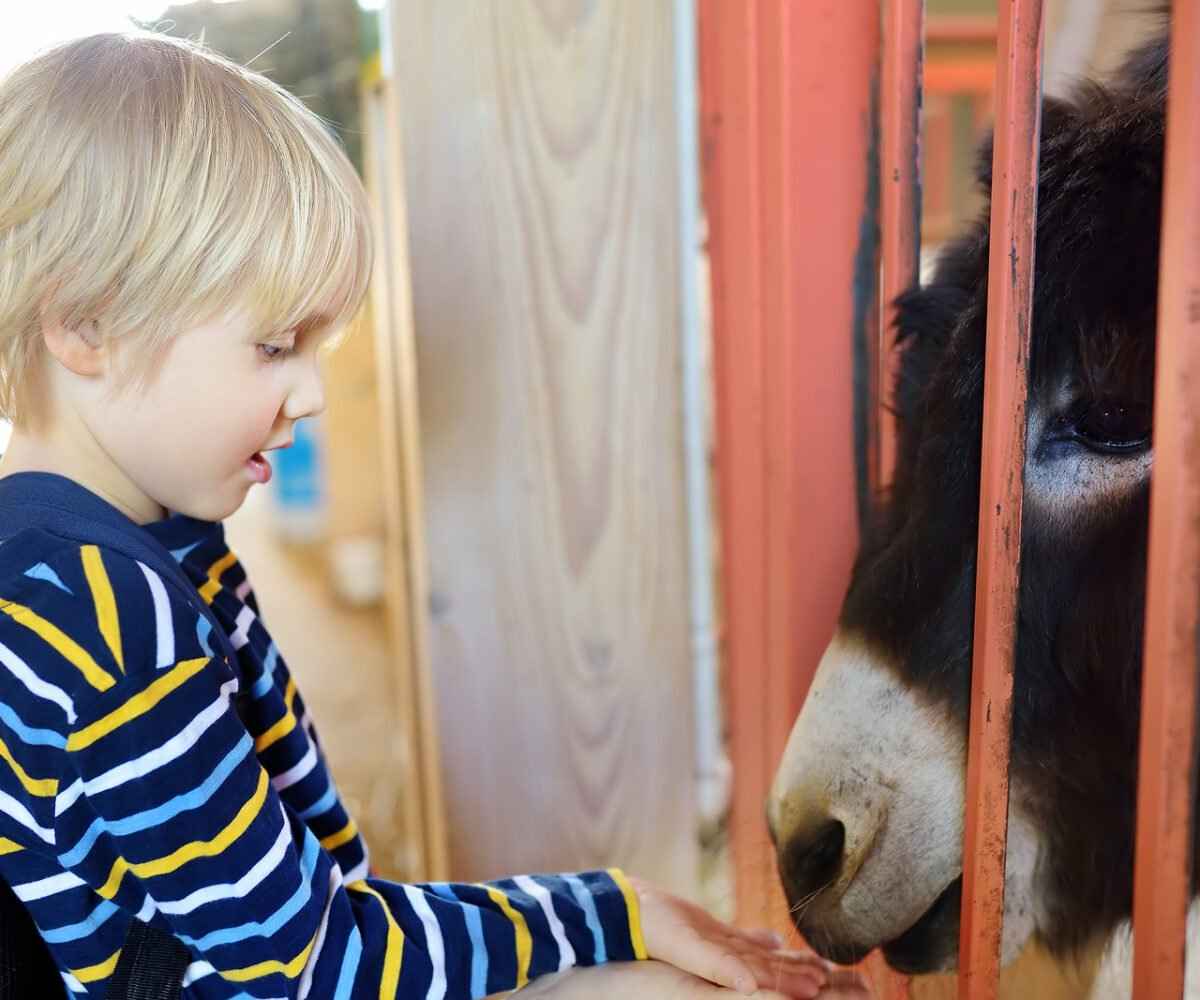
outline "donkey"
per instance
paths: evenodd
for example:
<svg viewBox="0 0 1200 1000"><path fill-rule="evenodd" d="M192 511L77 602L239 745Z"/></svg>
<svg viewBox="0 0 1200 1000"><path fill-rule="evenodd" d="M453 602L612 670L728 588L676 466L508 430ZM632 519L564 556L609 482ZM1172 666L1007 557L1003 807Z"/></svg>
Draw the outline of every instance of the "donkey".
<svg viewBox="0 0 1200 1000"><path fill-rule="evenodd" d="M1086 83L1068 99L1045 99L1042 127L1026 451L1024 520L1013 704L1011 782L1002 959L1010 962L1031 938L1062 958L1087 954L1130 919L1151 445L1151 427L1168 47L1162 38L1135 52L1109 84ZM957 960L981 443L989 227L986 213L942 253L931 281L904 294L896 305L900 363L894 397L899 426L897 473L865 532L835 633L787 745L767 806L780 872L798 930L825 957L849 963L880 946L892 967L912 973L952 969ZM990 141L980 156L977 179L990 190Z"/></svg>

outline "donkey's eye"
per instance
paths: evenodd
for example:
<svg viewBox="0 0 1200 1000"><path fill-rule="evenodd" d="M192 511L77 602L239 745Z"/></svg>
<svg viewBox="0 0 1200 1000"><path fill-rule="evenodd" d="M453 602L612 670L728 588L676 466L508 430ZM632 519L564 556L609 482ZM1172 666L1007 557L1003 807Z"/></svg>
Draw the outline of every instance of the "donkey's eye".
<svg viewBox="0 0 1200 1000"><path fill-rule="evenodd" d="M1152 420L1151 408L1143 403L1113 398L1105 398L1089 402L1076 411L1070 425L1069 436L1092 450L1108 453L1122 453L1142 450L1150 444Z"/></svg>

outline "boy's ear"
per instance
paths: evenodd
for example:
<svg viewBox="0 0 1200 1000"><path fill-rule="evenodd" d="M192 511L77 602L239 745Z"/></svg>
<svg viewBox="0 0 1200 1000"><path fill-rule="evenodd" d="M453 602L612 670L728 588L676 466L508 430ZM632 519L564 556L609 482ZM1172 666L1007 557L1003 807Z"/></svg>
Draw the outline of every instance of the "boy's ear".
<svg viewBox="0 0 1200 1000"><path fill-rule="evenodd" d="M66 327L56 318L43 313L42 324L42 337L48 351L61 364L73 373L83 376L95 376L104 374L106 367L106 352L103 340L94 322L90 321L75 328Z"/></svg>

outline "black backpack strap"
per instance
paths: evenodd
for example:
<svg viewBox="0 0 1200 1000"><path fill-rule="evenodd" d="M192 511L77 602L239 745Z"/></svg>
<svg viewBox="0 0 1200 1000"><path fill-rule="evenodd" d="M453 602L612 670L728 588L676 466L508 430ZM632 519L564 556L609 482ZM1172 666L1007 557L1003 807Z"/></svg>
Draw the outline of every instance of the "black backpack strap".
<svg viewBox="0 0 1200 1000"><path fill-rule="evenodd" d="M190 961L189 952L181 941L160 929L135 918L131 924L116 967L105 994L107 1000L181 1000L183 976ZM7 883L0 879L0 1000L29 1000L58 995L64 990L61 975L29 913Z"/></svg>
<svg viewBox="0 0 1200 1000"><path fill-rule="evenodd" d="M30 998L57 995L63 993L63 982L57 968L30 915L8 884L0 879L0 1000L26 1000Z"/></svg>
<svg viewBox="0 0 1200 1000"><path fill-rule="evenodd" d="M133 919L113 975L108 984L105 996L111 1000L179 1000L182 989L182 980L190 959L189 952L181 941L169 934L140 920Z"/></svg>

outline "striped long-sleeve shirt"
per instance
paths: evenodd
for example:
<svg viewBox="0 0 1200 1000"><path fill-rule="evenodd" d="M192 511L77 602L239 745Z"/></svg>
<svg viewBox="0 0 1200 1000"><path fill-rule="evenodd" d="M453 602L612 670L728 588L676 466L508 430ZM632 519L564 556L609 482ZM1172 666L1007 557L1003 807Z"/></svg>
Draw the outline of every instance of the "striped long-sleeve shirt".
<svg viewBox="0 0 1200 1000"><path fill-rule="evenodd" d="M102 999L133 916L163 927L185 942L192 957L184 982L188 1000L283 997L475 998L520 987L533 977L571 966L644 957L636 898L620 871L521 877L484 884L400 884L371 877L365 844L337 794L302 698L263 622L244 570L225 542L222 525L177 515L144 526L175 558L228 637L237 658L221 655L207 617L148 565L123 553L28 528L0 544L0 875L30 910L61 971L68 996Z"/></svg>

